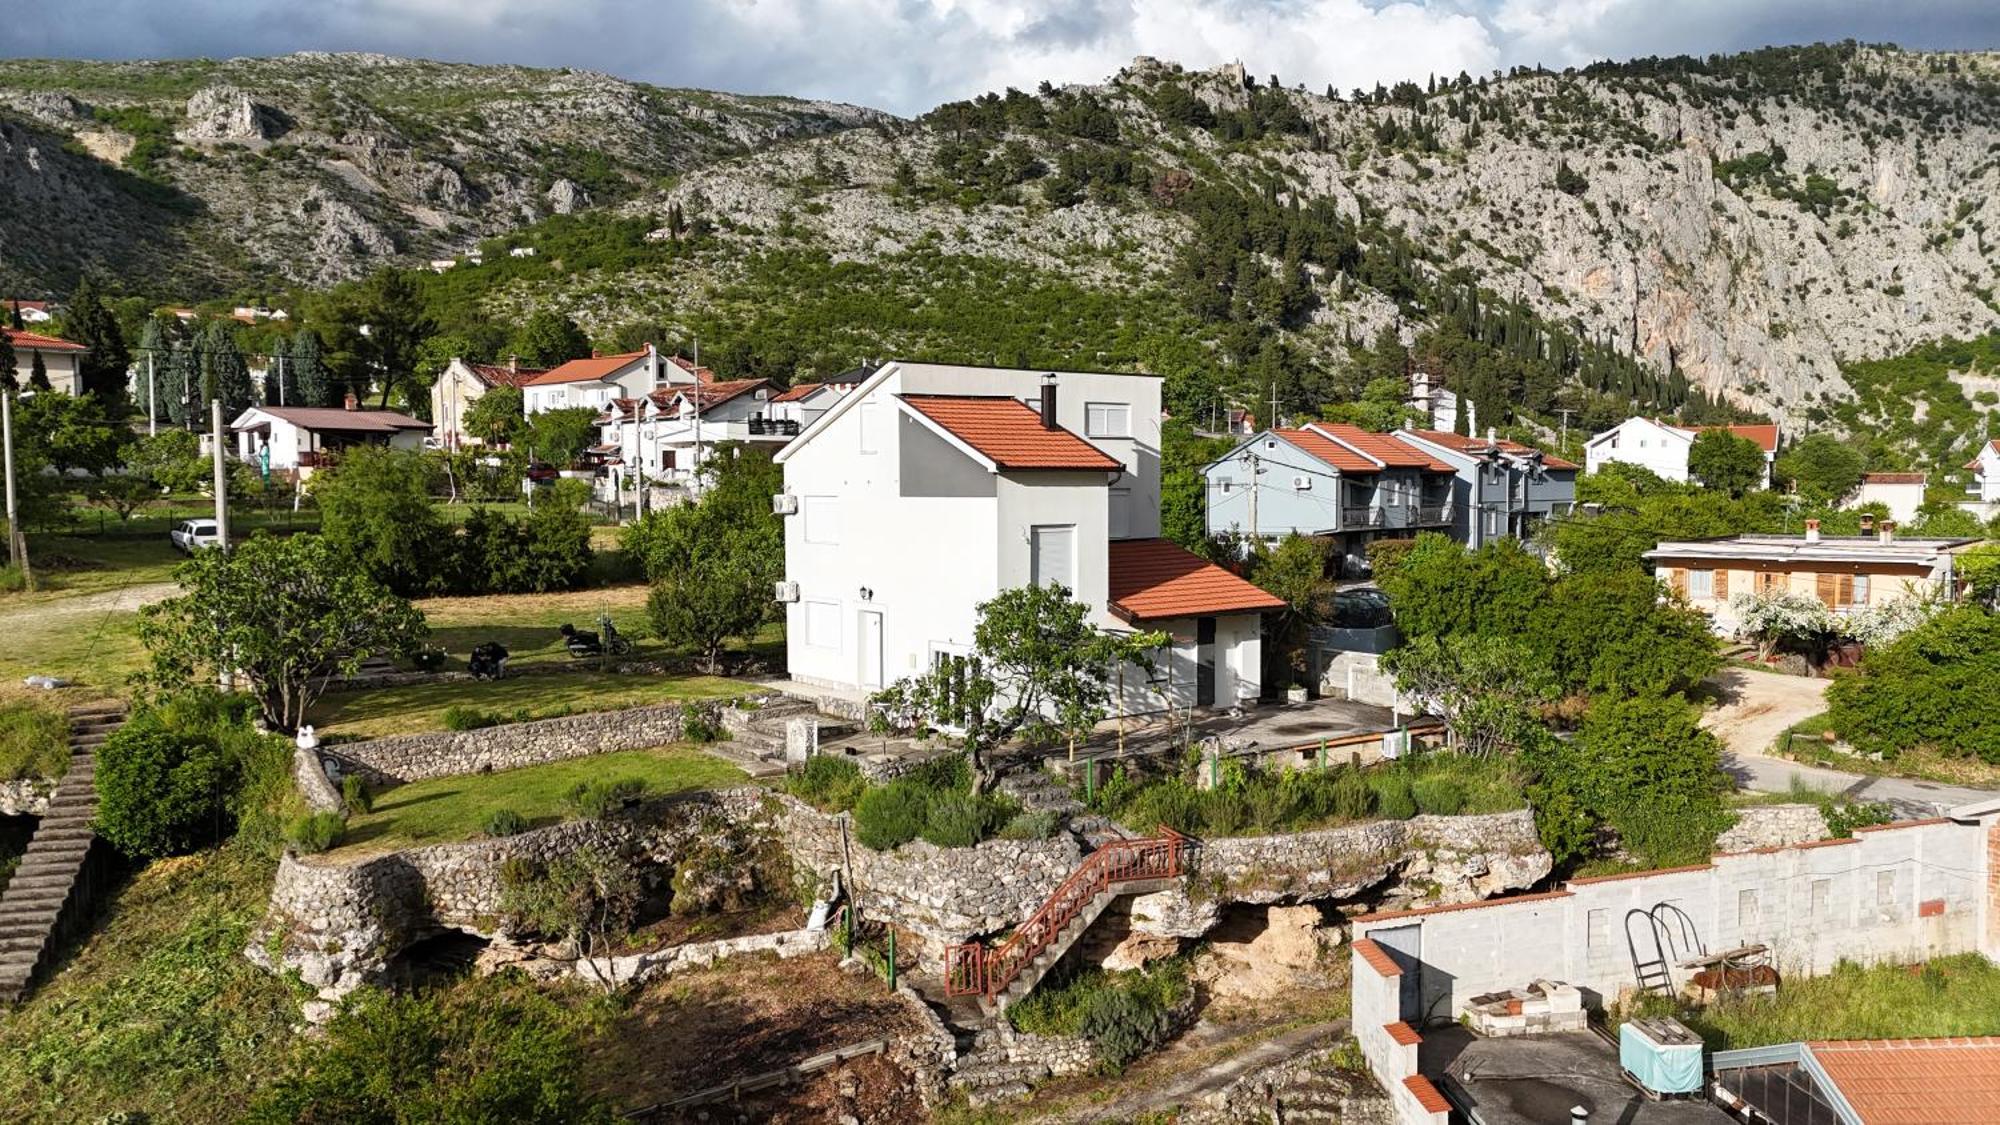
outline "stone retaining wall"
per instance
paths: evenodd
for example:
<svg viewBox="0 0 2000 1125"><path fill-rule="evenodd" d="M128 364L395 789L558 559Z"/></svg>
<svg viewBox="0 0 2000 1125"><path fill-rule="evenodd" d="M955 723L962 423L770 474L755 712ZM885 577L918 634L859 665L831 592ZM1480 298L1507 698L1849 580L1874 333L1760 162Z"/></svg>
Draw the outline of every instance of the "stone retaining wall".
<svg viewBox="0 0 2000 1125"><path fill-rule="evenodd" d="M0 781L0 815L41 817L47 814L57 782L53 779L41 777L27 777L9 781Z"/></svg>
<svg viewBox="0 0 2000 1125"><path fill-rule="evenodd" d="M345 802L339 789L332 783L318 754L302 747L294 747L293 780L310 811L317 813L331 812L338 813L345 811Z"/></svg>
<svg viewBox="0 0 2000 1125"><path fill-rule="evenodd" d="M676 701L656 706L585 714L462 731L432 732L321 746L319 752L342 772L358 772L373 784L394 784L433 778L509 769L617 751L641 749L679 740L682 735L683 702Z"/></svg>
<svg viewBox="0 0 2000 1125"><path fill-rule="evenodd" d="M1738 810L1736 824L1719 836L1715 845L1715 853L1722 854L1748 851L1770 847L1788 847L1824 839L1828 834L1828 827L1819 807L1807 804L1751 806Z"/></svg>

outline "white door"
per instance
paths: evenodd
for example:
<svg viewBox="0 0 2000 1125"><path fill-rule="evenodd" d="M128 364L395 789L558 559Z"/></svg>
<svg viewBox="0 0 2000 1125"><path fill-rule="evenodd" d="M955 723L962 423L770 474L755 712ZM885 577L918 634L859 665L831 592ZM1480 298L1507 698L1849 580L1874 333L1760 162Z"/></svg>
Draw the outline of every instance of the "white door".
<svg viewBox="0 0 2000 1125"><path fill-rule="evenodd" d="M859 626L858 631L860 662L860 681L863 688L878 689L884 686L884 672L882 622L882 614L878 611L865 611L859 611Z"/></svg>

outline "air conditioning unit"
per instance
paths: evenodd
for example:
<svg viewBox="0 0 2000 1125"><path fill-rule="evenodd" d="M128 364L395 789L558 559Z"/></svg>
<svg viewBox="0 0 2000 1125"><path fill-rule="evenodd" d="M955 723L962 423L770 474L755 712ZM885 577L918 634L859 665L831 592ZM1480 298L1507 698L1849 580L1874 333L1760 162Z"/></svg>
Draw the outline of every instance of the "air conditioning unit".
<svg viewBox="0 0 2000 1125"><path fill-rule="evenodd" d="M782 516L798 514L799 508L799 499L795 494L785 493L773 494L772 501L772 510L774 514Z"/></svg>
<svg viewBox="0 0 2000 1125"><path fill-rule="evenodd" d="M777 581L775 585L775 600L780 603L797 603L800 599L800 591L799 584L795 581Z"/></svg>
<svg viewBox="0 0 2000 1125"><path fill-rule="evenodd" d="M1311 478L1307 476L1296 476L1292 478L1292 487L1297 491L1302 491L1309 490L1311 486Z"/></svg>

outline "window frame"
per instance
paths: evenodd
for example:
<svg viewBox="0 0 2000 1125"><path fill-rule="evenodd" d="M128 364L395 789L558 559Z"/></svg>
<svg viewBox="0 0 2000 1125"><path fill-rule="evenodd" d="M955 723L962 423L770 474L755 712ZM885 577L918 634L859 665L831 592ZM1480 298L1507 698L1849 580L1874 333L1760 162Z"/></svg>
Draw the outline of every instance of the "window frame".
<svg viewBox="0 0 2000 1125"><path fill-rule="evenodd" d="M1105 401L1085 401L1085 436L1089 438L1128 439L1132 437L1131 404L1127 402ZM1097 425L1097 419L1099 411L1116 413L1122 420L1122 424L1114 428Z"/></svg>
<svg viewBox="0 0 2000 1125"><path fill-rule="evenodd" d="M808 545L821 546L840 546L841 530L839 497L830 495L808 495L801 498L801 527L802 541ZM831 514L831 538L825 537L827 524L824 516L817 520L812 517L815 509Z"/></svg>
<svg viewBox="0 0 2000 1125"><path fill-rule="evenodd" d="M1045 576L1041 574L1042 545L1044 536L1058 533L1067 539L1067 575L1059 580L1062 585L1073 594L1077 591L1078 542L1077 525L1071 524L1036 524L1029 527L1029 580L1031 584L1041 586L1050 584Z"/></svg>

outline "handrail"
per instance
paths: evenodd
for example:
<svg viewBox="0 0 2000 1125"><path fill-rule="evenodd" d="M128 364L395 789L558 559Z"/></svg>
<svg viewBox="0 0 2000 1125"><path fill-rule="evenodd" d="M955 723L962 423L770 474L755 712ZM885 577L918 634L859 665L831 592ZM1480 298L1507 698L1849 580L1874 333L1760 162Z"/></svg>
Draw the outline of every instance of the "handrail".
<svg viewBox="0 0 2000 1125"><path fill-rule="evenodd" d="M1188 838L1163 824L1158 837L1111 841L1087 856L1029 919L1016 928L1003 944L991 949L978 942L965 943L948 951L946 974L947 995L981 995L994 1000L1099 895L1115 883L1176 877L1183 874Z"/></svg>

